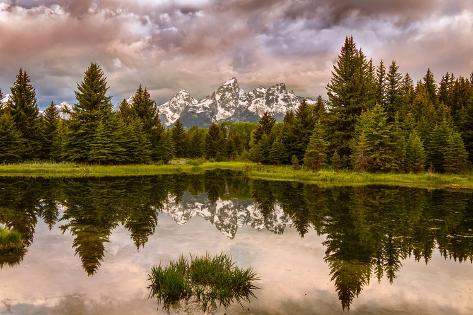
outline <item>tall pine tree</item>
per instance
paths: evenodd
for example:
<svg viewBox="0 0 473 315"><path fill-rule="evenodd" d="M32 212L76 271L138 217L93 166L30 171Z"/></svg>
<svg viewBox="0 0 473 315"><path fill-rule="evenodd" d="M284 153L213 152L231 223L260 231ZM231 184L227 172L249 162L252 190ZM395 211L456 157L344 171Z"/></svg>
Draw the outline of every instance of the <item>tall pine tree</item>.
<svg viewBox="0 0 473 315"><path fill-rule="evenodd" d="M330 137L331 148L331 152L337 150L345 166L348 166L350 157L352 150L350 145L354 132L356 121L363 110L369 108L369 104L373 101L370 98L372 94L366 87L366 81L371 81L368 69L368 63L363 53L357 49L353 37L347 37L339 55L336 63L332 72L332 77L327 87L327 93L329 98L330 112L329 116L328 133Z"/></svg>
<svg viewBox="0 0 473 315"><path fill-rule="evenodd" d="M98 154L96 147L96 152L92 155L91 152L91 145L93 141L106 142L112 139L100 138L104 135L109 120L112 113L112 106L109 95L107 96L108 87L106 82L106 78L101 68L96 64L92 62L85 72L82 82L78 84L75 93L77 102L73 107L70 116L68 127L67 141L65 145L65 154L68 160L83 162L89 161L90 156L105 156L102 154ZM96 137L96 131L100 121L102 125L101 130L102 135Z"/></svg>
<svg viewBox="0 0 473 315"><path fill-rule="evenodd" d="M7 106L23 144L21 153L22 159L34 159L38 154L38 150L40 146L40 135L39 131L40 125L39 114L39 110L37 105L35 89L31 84L29 76L24 70L20 69L15 81L11 88L11 91Z"/></svg>

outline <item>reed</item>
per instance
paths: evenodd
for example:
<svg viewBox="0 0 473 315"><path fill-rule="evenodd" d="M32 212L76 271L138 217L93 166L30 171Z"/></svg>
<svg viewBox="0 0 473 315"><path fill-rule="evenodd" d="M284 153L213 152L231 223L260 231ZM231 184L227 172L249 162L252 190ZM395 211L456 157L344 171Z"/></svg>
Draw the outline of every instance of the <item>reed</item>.
<svg viewBox="0 0 473 315"><path fill-rule="evenodd" d="M223 254L212 256L207 254L199 257L191 256L189 259L181 255L176 261L171 261L167 266L159 265L152 268L149 277L150 284L148 288L150 289L150 297L155 297L167 312L172 308L188 307L190 305L198 307L203 312L209 312L217 309L218 306L223 306L225 309L235 302L241 304L245 301L249 302L251 297L255 297L253 290L259 289L253 283L258 280L257 274L250 268L246 269L241 269L235 265L230 256Z"/></svg>

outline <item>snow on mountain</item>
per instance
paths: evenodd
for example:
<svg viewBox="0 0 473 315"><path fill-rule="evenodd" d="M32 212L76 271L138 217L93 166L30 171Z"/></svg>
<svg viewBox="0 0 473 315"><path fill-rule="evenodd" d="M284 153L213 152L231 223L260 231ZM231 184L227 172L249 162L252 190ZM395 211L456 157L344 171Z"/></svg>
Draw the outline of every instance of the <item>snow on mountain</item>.
<svg viewBox="0 0 473 315"><path fill-rule="evenodd" d="M267 111L278 120L282 120L286 112L297 108L303 98L296 96L293 91L288 91L284 82L268 88L259 87L247 93L241 89L236 78L232 78L219 87L213 93L201 100L197 100L190 95L187 91L181 90L167 102L159 106L160 116L164 125L171 126L179 117L184 125L188 127L194 125L203 126L207 126L214 122L227 121L257 121Z"/></svg>
<svg viewBox="0 0 473 315"><path fill-rule="evenodd" d="M0 108L4 106L5 106L8 101L10 97L10 94L6 94L2 96L4 97L0 99Z"/></svg>
<svg viewBox="0 0 473 315"><path fill-rule="evenodd" d="M239 227L246 225L258 230L266 229L275 233L280 234L284 232L285 228L291 225L291 221L289 217L277 203L273 212L265 216L254 201L232 200L224 200L220 199L213 203L209 201L206 194L194 196L185 193L183 200L177 202L172 198L168 198L160 212L168 214L177 224L182 225L186 223L195 216L200 216L211 223L224 235L229 238L234 238Z"/></svg>
<svg viewBox="0 0 473 315"><path fill-rule="evenodd" d="M64 119L68 119L73 106L67 102L64 101L59 104L55 104L55 107L58 112L60 117ZM40 114L42 115L44 111L45 110L40 110Z"/></svg>

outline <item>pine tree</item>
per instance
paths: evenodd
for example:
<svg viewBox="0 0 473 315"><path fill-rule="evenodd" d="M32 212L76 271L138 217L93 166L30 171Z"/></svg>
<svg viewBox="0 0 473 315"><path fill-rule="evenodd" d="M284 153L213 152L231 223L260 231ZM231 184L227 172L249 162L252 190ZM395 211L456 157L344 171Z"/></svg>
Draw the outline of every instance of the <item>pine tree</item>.
<svg viewBox="0 0 473 315"><path fill-rule="evenodd" d="M11 93L8 101L7 106L23 144L21 155L23 159L32 159L36 157L39 146L40 139L39 126L39 111L36 100L36 95L35 90L31 84L29 76L26 72L20 69L15 81L11 88Z"/></svg>
<svg viewBox="0 0 473 315"><path fill-rule="evenodd" d="M58 133L59 121L59 113L53 101L51 104L47 107L42 116L42 124L41 133L42 137L41 146L41 158L49 160L55 160L58 156L57 147L56 147L59 135Z"/></svg>
<svg viewBox="0 0 473 315"><path fill-rule="evenodd" d="M130 105L126 99L123 99L120 104L118 112L121 118L124 122L128 122L132 120L133 118L133 111Z"/></svg>
<svg viewBox="0 0 473 315"><path fill-rule="evenodd" d="M209 127L208 133L205 140L205 155L207 159L220 159L222 156L222 152L224 144L224 136L222 131L218 124L214 123Z"/></svg>
<svg viewBox="0 0 473 315"><path fill-rule="evenodd" d="M439 172L441 173L445 171L445 149L447 146L447 140L449 135L452 131L445 120L439 124L435 125L435 126L430 133L426 144L427 154L427 165L432 168L435 172Z"/></svg>
<svg viewBox="0 0 473 315"><path fill-rule="evenodd" d="M352 158L354 162L352 162L354 170L360 172L364 172L368 170L371 162L370 157L370 147L369 147L365 132L362 130L360 134L357 138L354 146Z"/></svg>
<svg viewBox="0 0 473 315"><path fill-rule="evenodd" d="M402 105L402 75L399 73L397 64L393 61L389 68L388 73L386 79L386 99L385 104L386 112L388 116L388 122L393 122L395 119L396 113L401 109Z"/></svg>
<svg viewBox="0 0 473 315"><path fill-rule="evenodd" d="M102 133L105 129L112 112L112 106L110 98L107 94L108 89L105 76L101 68L97 64L93 63L85 70L83 81L77 85L77 90L75 91L77 102L72 109L68 125L67 141L65 145L65 155L68 160L83 162L89 161L91 154L91 146L93 141L98 140L105 142L111 139L97 139L96 132L100 121L102 124Z"/></svg>
<svg viewBox="0 0 473 315"><path fill-rule="evenodd" d="M175 156L179 158L185 157L187 152L186 143L186 133L184 128L180 120L181 119L177 119L171 131L174 145L175 145Z"/></svg>
<svg viewBox="0 0 473 315"><path fill-rule="evenodd" d="M332 73L332 77L327 87L330 108L328 128L328 135L330 136L331 152L337 149L342 161L349 162L348 158L351 154L351 148L350 144L354 131L357 118L361 114L363 110L369 108L371 103L372 92L367 87L372 80L372 74L368 73L369 65L363 53L357 49L352 37L347 37L336 64Z"/></svg>
<svg viewBox="0 0 473 315"><path fill-rule="evenodd" d="M421 140L419 136L415 130L409 135L407 146L407 167L409 172L415 173L419 173L424 171L425 167L425 160L426 160L424 148Z"/></svg>
<svg viewBox="0 0 473 315"><path fill-rule="evenodd" d="M133 163L148 163L151 158L151 143L148 135L145 131L141 121L135 118L126 126L123 125L125 128L126 133L124 134L125 140L122 145L126 150L126 161ZM123 127L119 125L116 131L120 134L113 137L118 138L123 135L119 132Z"/></svg>
<svg viewBox="0 0 473 315"><path fill-rule="evenodd" d="M187 155L192 158L198 158L204 156L205 148L205 137L206 135L204 129L199 128L196 126L192 126L186 134L186 141Z"/></svg>
<svg viewBox="0 0 473 315"><path fill-rule="evenodd" d="M324 126L319 121L315 126L307 148L305 152L304 159L304 166L309 169L313 171L317 171L321 169L325 163L327 146L328 144L325 139L325 135Z"/></svg>
<svg viewBox="0 0 473 315"><path fill-rule="evenodd" d="M312 106L308 105L306 101L304 100L297 109L294 115L294 117L291 121L284 125L282 133L282 139L284 146L285 146L289 156L296 155L299 161L303 160L305 152L314 128L315 124L314 110Z"/></svg>
<svg viewBox="0 0 473 315"><path fill-rule="evenodd" d="M386 101L386 92L387 88L386 75L386 69L383 60L381 60L376 72L376 90L375 88L376 94L375 92L376 102L379 104L384 105Z"/></svg>
<svg viewBox="0 0 473 315"><path fill-rule="evenodd" d="M265 112L259 121L257 128L253 131L252 136L252 144L256 144L260 141L264 134L265 135L269 135L271 132L274 125L276 121L268 112Z"/></svg>
<svg viewBox="0 0 473 315"><path fill-rule="evenodd" d="M445 148L445 161L444 168L446 172L451 173L460 173L466 170L468 153L465 149L463 141L459 133L457 132L452 132L447 138L447 144Z"/></svg>
<svg viewBox="0 0 473 315"><path fill-rule="evenodd" d="M381 105L377 104L373 109L365 112L359 117L352 146L352 150L356 153L353 161L356 165L361 156L366 157L368 161L368 171L375 172L387 172L397 170L396 155L396 148L395 135L392 124L387 122L387 116Z"/></svg>
<svg viewBox="0 0 473 315"><path fill-rule="evenodd" d="M277 138L276 138L271 147L269 157L271 165L272 164L280 165L287 161L287 152L285 147L280 137L279 137Z"/></svg>
<svg viewBox="0 0 473 315"><path fill-rule="evenodd" d="M339 170L343 168L343 164L337 150L336 149L331 157L330 161L331 163L331 167L335 170Z"/></svg>
<svg viewBox="0 0 473 315"><path fill-rule="evenodd" d="M156 155L156 159L166 164L173 159L174 155L174 144L172 138L172 134L169 132L165 132L161 138L160 139L157 148Z"/></svg>
<svg viewBox="0 0 473 315"><path fill-rule="evenodd" d="M426 75L424 76L423 80L429 100L434 104L437 104L438 99L437 94L437 87L435 79L433 74L429 68L427 71Z"/></svg>
<svg viewBox="0 0 473 315"><path fill-rule="evenodd" d="M156 153L158 144L163 133L164 129L160 121L158 108L155 101L152 100L150 94L146 88L144 88L140 85L132 98L130 106L130 112L133 117L139 119L143 127L143 129L151 141L151 151L152 149L154 159L156 159ZM181 150L180 146L176 143L175 150ZM127 109L125 104L123 104L124 108L124 113L126 116ZM182 151L176 152L178 156L182 155Z"/></svg>
<svg viewBox="0 0 473 315"><path fill-rule="evenodd" d="M89 154L88 161L92 163L103 164L108 164L113 163L115 158L113 150L112 142L110 140L112 137L112 132L109 130L107 125L102 121L100 121L97 126L95 134L90 144L90 150Z"/></svg>
<svg viewBox="0 0 473 315"><path fill-rule="evenodd" d="M0 163L12 163L21 161L21 157L22 149L21 151L22 142L20 136L20 134L17 130L14 122L12 117L8 112L4 112L0 117Z"/></svg>

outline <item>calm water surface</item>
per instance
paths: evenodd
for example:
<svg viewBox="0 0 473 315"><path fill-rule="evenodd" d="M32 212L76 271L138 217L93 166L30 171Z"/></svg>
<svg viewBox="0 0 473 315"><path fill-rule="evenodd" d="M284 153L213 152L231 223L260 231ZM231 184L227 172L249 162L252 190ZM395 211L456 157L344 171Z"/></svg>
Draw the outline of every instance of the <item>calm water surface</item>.
<svg viewBox="0 0 473 315"><path fill-rule="evenodd" d="M181 254L196 254L229 252L240 267L252 266L261 278L257 298L248 303L231 307L226 313L240 314L473 314L473 192L428 190L373 186L365 187L324 188L294 183L253 181L238 174L226 172L211 172L204 175L185 175L127 178L77 179L48 179L0 178L0 224L19 230L26 242L26 253L14 257L0 253L0 314L162 314L155 301L148 299L147 276L151 266L177 258Z"/></svg>

